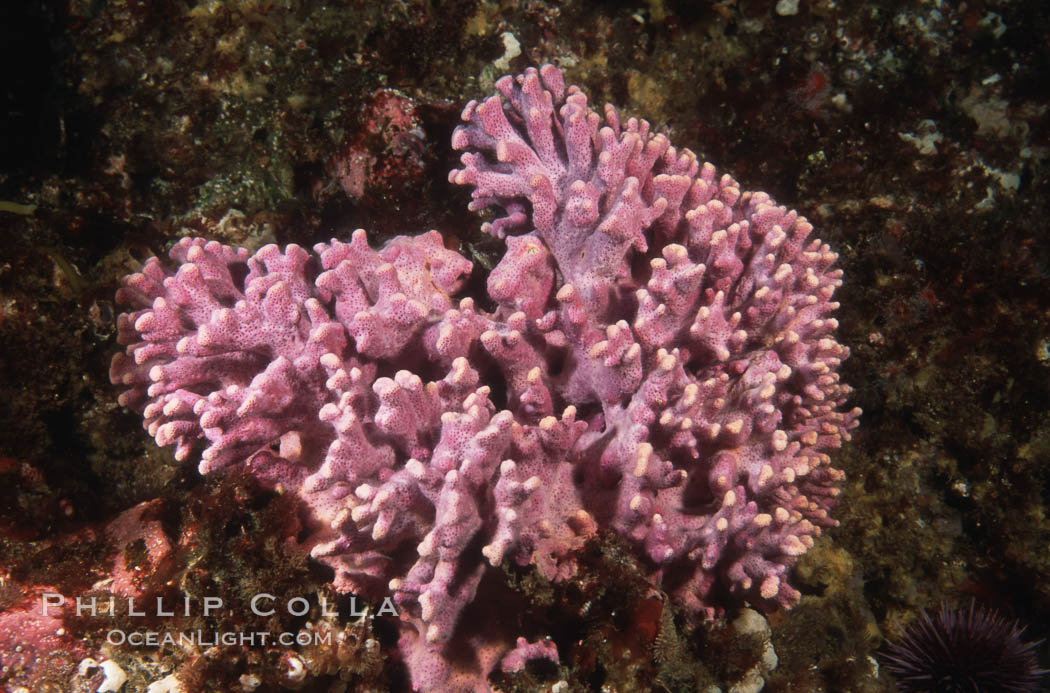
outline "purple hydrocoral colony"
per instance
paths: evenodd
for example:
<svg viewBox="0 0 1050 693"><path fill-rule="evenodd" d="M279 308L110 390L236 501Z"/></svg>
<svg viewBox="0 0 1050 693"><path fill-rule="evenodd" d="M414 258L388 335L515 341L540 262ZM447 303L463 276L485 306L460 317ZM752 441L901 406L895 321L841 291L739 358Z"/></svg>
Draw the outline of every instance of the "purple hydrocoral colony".
<svg viewBox="0 0 1050 693"><path fill-rule="evenodd" d="M501 303L497 318L523 313L535 351L545 400L593 412L570 457L585 473L581 495L598 520L635 541L655 565L683 569L688 578L672 588L680 603L693 612L710 607L706 596L719 579L734 591L789 607L799 596L783 579L788 566L811 546L837 495L841 472L830 467L826 451L848 438L860 411L841 411L848 391L835 372L849 350L835 342L832 294L841 283L841 271L830 269L838 256L818 240L807 241L812 225L761 193L741 192L738 183L686 150L676 151L663 135L650 136L647 122L631 119L622 125L616 109L606 105L604 127L578 87L565 87L560 71L549 65L495 85L504 98L468 103L452 146L481 152L463 154L464 168L451 173L451 181L474 186L472 208L500 207L507 213L485 227L496 236L526 232L508 239L508 254L489 278L489 293Z"/></svg>
<svg viewBox="0 0 1050 693"><path fill-rule="evenodd" d="M183 239L170 253L181 267L172 275L156 258L127 280L118 298L142 308L120 319L120 342L130 346L112 362L112 380L130 386L120 402L143 412L149 433L183 460L203 439L202 474L237 464L303 498L317 526L311 555L335 569L335 587L371 595L392 591L403 618L401 649L417 690L482 689L493 666L517 671L529 657L558 658L551 643L494 643L456 634L457 619L474 597L487 564L533 564L551 581L574 575L573 553L600 527L612 528L643 553L653 580L691 614L715 612L720 589L757 602L790 606L799 596L785 581L787 569L827 524L842 476L827 457L855 425L860 410L842 410L848 391L836 372L849 350L835 342L832 293L842 283L834 252L810 236L809 222L759 193L741 192L737 183L634 119L622 124L614 107L606 106L605 125L576 87L565 87L560 71L549 65L496 83L502 96L467 105L452 146L469 150L450 180L474 187L472 208L499 207L506 213L485 227L507 243L507 251L488 279L488 294L499 305L492 315L455 296L472 266L435 233L394 238L376 252L359 229L348 243L318 244L319 270L303 248L267 246L254 255L198 239ZM467 647L477 655L469 665L450 651Z"/></svg>

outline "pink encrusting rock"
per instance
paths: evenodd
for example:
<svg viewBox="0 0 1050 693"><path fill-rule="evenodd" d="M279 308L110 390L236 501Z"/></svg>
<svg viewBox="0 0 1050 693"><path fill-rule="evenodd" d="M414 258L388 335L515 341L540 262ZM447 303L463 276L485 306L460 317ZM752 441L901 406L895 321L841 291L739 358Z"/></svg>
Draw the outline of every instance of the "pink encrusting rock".
<svg viewBox="0 0 1050 693"><path fill-rule="evenodd" d="M472 208L503 211L484 228L507 242L507 251L487 279L493 314L460 295L472 265L434 233L396 237L375 251L359 229L347 243L318 244L319 262L298 246L263 248L254 255L200 239L183 239L170 252L180 268L170 272L155 257L127 280L118 298L139 308L120 319L120 342L129 346L113 360L111 379L128 387L120 402L140 411L159 445L174 445L179 460L199 452L202 474L237 464L301 497L315 519L312 555L334 569L336 588L377 597L391 593L402 611L401 653L417 690L485 689L493 666L519 671L528 657L558 658L552 642L482 642L457 635L457 625L489 565L532 564L550 581L575 575L574 553L601 527L611 528L637 549L653 580L691 614L713 615L728 594L769 606L794 604L800 595L786 582L789 567L828 525L842 476L827 457L856 424L860 411L844 409L848 389L836 373L849 351L835 341L834 290L842 283L834 252L810 236L810 223L760 193L751 193L632 118L623 123L610 105L603 120L554 66L497 81L500 95L467 106L452 146L467 150L451 181L474 187ZM470 664L448 654L466 646L478 654Z"/></svg>

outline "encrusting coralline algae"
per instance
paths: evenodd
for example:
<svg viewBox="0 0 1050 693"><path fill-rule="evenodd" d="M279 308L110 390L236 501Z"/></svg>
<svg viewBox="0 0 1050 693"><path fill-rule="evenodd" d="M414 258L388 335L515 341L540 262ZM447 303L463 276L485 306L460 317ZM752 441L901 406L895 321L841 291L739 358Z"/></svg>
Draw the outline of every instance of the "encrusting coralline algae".
<svg viewBox="0 0 1050 693"><path fill-rule="evenodd" d="M555 67L548 65L497 81L499 96L468 104L451 143L465 154L449 180L473 187L472 209L496 208L501 213L483 228L506 242L506 253L487 278L492 314L459 295L473 266L433 232L395 238L373 251L363 231L313 248L265 246L255 254L199 239L182 239L169 253L180 266L172 273L155 257L126 281L117 298L137 309L120 317L120 342L128 348L112 360L111 379L129 388L119 401L143 414L148 432L183 460L199 453L202 474L237 465L301 498L313 519L312 555L335 570L335 588L377 598L392 594L401 611L400 650L417 690L485 690L492 669L519 670L530 657L559 658L554 643L456 630L486 570L505 561L534 565L550 581L573 577L576 551L600 528L612 529L637 551L655 584L691 615L713 615L724 592L761 604L791 606L800 596L786 581L788 569L827 525L842 476L827 456L856 427L859 410L844 409L849 390L836 373L849 350L835 341L834 291L842 282L834 251L810 237L811 224L759 192L751 192L633 118L623 122L611 105L601 117Z"/></svg>

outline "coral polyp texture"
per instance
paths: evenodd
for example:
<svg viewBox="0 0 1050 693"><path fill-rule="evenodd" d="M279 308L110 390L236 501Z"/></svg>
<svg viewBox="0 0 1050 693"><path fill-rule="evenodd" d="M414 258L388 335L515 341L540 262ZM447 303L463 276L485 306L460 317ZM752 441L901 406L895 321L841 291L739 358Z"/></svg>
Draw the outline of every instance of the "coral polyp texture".
<svg viewBox="0 0 1050 693"><path fill-rule="evenodd" d="M120 317L119 340L128 347L112 361L111 380L129 387L119 401L143 413L148 432L182 459L199 456L202 474L237 466L301 498L313 519L312 556L333 569L336 588L378 598L391 593L401 613L400 651L418 690L483 690L493 669L520 670L529 658L559 659L552 642L499 635L460 622L486 570L505 562L533 566L549 581L572 578L578 549L602 527L613 531L634 548L653 582L689 614L712 616L728 598L790 607L800 596L786 581L790 566L828 525L843 476L827 456L858 422L836 370L849 351L836 341L833 293L842 281L834 251L816 239L807 220L678 149L643 120L623 120L610 105L600 117L577 87L566 87L560 70L549 65L497 81L498 96L467 105L452 145L465 152L450 181L474 187L471 208L497 210L484 230L506 241L506 252L487 278L491 314L460 294L473 267L435 232L395 238L374 251L363 232L313 248L266 246L254 254L200 239L183 239L170 250L175 272L154 257L127 279L117 298L139 309Z"/></svg>

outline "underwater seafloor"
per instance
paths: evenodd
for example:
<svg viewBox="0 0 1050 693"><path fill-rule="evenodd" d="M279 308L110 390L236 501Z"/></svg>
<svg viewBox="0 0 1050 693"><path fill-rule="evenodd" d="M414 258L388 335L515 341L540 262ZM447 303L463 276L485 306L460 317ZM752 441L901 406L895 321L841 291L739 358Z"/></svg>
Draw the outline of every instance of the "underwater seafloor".
<svg viewBox="0 0 1050 693"><path fill-rule="evenodd" d="M632 553L604 534L586 546L572 584L549 584L528 571L505 571L521 607L545 624L558 646L561 664L501 675L491 683L504 691L754 691L756 666L765 691L893 691L880 649L928 609L978 603L1028 627L1026 640L1050 637L1050 68L1050 11L1043 2L906 0L872 3L835 0L726 0L714 3L448 2L333 3L284 0L57 0L4 4L0 12L3 64L0 161L0 683L8 691L112 691L117 663L125 691L380 691L406 688L392 623L349 615L345 601L324 626L343 635L332 647L130 647L107 643L107 630L141 624L69 617L60 627L25 618L25 604L47 590L82 595L108 579L143 585L163 574L162 594L303 594L312 610L301 618L278 612L263 626L291 632L319 624L318 595L337 601L322 570L286 539L298 531L294 501L242 479L205 478L153 443L136 415L119 406L107 373L116 345L114 294L121 277L186 234L254 248L269 242L311 244L364 227L376 238L436 228L480 267L499 254L498 243L484 238L466 192L446 182L457 157L448 143L464 102L490 94L495 77L553 61L597 103L614 102L737 179L808 216L845 271L837 337L853 351L840 371L864 413L852 439L833 458L847 476L832 528L795 564L790 581L803 595L798 607L764 614L772 633L767 642L734 625L740 608L696 627L651 595ZM259 626L195 611L172 617L178 631ZM1050 667L1050 644L1035 652Z"/></svg>

